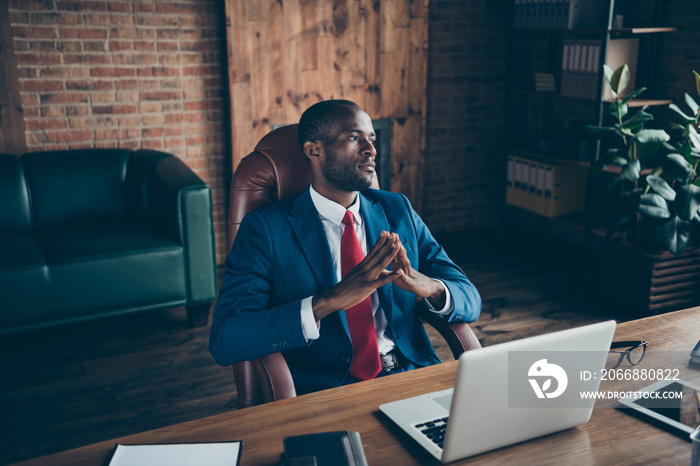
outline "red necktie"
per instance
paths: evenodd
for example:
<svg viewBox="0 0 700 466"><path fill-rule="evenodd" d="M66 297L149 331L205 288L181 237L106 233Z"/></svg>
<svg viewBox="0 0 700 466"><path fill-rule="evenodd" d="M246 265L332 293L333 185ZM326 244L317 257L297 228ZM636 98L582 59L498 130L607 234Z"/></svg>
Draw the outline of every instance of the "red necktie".
<svg viewBox="0 0 700 466"><path fill-rule="evenodd" d="M354 356L350 371L350 375L359 380L373 379L380 372L381 366L370 300L368 296L364 301L346 310L346 317L354 350ZM341 240L341 272L343 277L365 258L354 228L354 217L350 211L346 211L345 215L342 221L345 227Z"/></svg>

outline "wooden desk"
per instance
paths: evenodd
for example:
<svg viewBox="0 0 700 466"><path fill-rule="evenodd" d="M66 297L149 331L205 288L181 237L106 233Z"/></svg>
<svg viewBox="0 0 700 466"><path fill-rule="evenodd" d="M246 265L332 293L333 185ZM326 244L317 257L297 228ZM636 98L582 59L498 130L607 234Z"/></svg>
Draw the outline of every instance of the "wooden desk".
<svg viewBox="0 0 700 466"><path fill-rule="evenodd" d="M285 436L336 430L355 430L360 432L369 465L396 465L435 464L435 460L398 432L377 412L379 404L452 386L456 367L455 361L435 366L256 407L244 409L103 442L20 463L27 465L105 464L116 443L132 444L240 440L244 441L242 460L243 465L277 465L283 452L282 440ZM542 464L571 465L599 464L603 465L652 464L686 465L690 460L690 443L612 408L594 409L592 418L586 425L464 460L455 464ZM647 357L654 351L672 352L673 363L687 371L683 377L700 378L700 371L686 368L690 352L700 337L700 307L626 323L618 325L615 340L645 340L649 342Z"/></svg>

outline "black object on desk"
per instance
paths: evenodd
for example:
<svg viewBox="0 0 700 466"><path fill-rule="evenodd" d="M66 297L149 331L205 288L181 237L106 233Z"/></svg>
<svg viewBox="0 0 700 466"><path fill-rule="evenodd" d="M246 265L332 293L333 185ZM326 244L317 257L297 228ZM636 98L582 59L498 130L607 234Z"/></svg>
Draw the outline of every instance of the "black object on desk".
<svg viewBox="0 0 700 466"><path fill-rule="evenodd" d="M351 466L367 466L366 460L359 433L354 431L335 431L285 437L284 442L285 455L281 466L305 466L309 465L326 466L346 465Z"/></svg>

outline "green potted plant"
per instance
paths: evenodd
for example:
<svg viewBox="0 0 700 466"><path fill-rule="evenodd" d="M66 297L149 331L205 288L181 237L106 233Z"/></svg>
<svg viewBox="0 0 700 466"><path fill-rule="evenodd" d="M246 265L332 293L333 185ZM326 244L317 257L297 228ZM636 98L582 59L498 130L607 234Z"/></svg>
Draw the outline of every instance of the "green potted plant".
<svg viewBox="0 0 700 466"><path fill-rule="evenodd" d="M700 188L698 184L697 166L700 155L700 136L697 131L700 114L700 106L687 94L686 103L691 110L692 117L673 104L669 107L681 117L681 122L668 126L668 131L661 129L649 129L644 126L655 119L646 107L630 113L629 103L644 92L644 87L622 97L629 83L629 68L624 65L614 71L606 67L605 78L613 99L608 110L614 122L609 126L588 126L585 130L608 148L594 168L599 180L608 179L605 200L613 213L608 238L613 240L604 270L603 287L609 287L609 294L616 294L637 307L645 308L647 312L700 303L699 283L683 283L684 277L696 272L697 248L700 241ZM619 174L611 178L610 171L604 168L611 165L619 166ZM696 75L696 81L700 95L700 76ZM681 261L677 260L687 250L691 251Z"/></svg>

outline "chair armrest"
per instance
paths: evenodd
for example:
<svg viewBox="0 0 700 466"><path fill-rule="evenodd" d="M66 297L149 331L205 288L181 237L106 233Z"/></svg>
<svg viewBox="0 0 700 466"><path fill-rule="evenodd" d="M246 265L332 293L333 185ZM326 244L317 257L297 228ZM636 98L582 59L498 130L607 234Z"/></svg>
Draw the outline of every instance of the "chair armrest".
<svg viewBox="0 0 700 466"><path fill-rule="evenodd" d="M252 361L244 361L233 364L233 369L238 398L237 407L239 409L273 401L295 397L296 393L292 377L285 359L281 353L274 353Z"/></svg>
<svg viewBox="0 0 700 466"><path fill-rule="evenodd" d="M187 271L187 304L192 305L212 301L216 296L216 267L211 190L191 169L175 156L155 151L140 150L135 152L130 160L126 185L125 202L132 212L144 218L154 229L183 246Z"/></svg>
<svg viewBox="0 0 700 466"><path fill-rule="evenodd" d="M455 359L458 359L462 353L469 350L481 348L481 344L468 323L462 322L448 323L439 316L434 313L429 311L421 299L416 307L419 316L438 331L445 340L452 352Z"/></svg>

